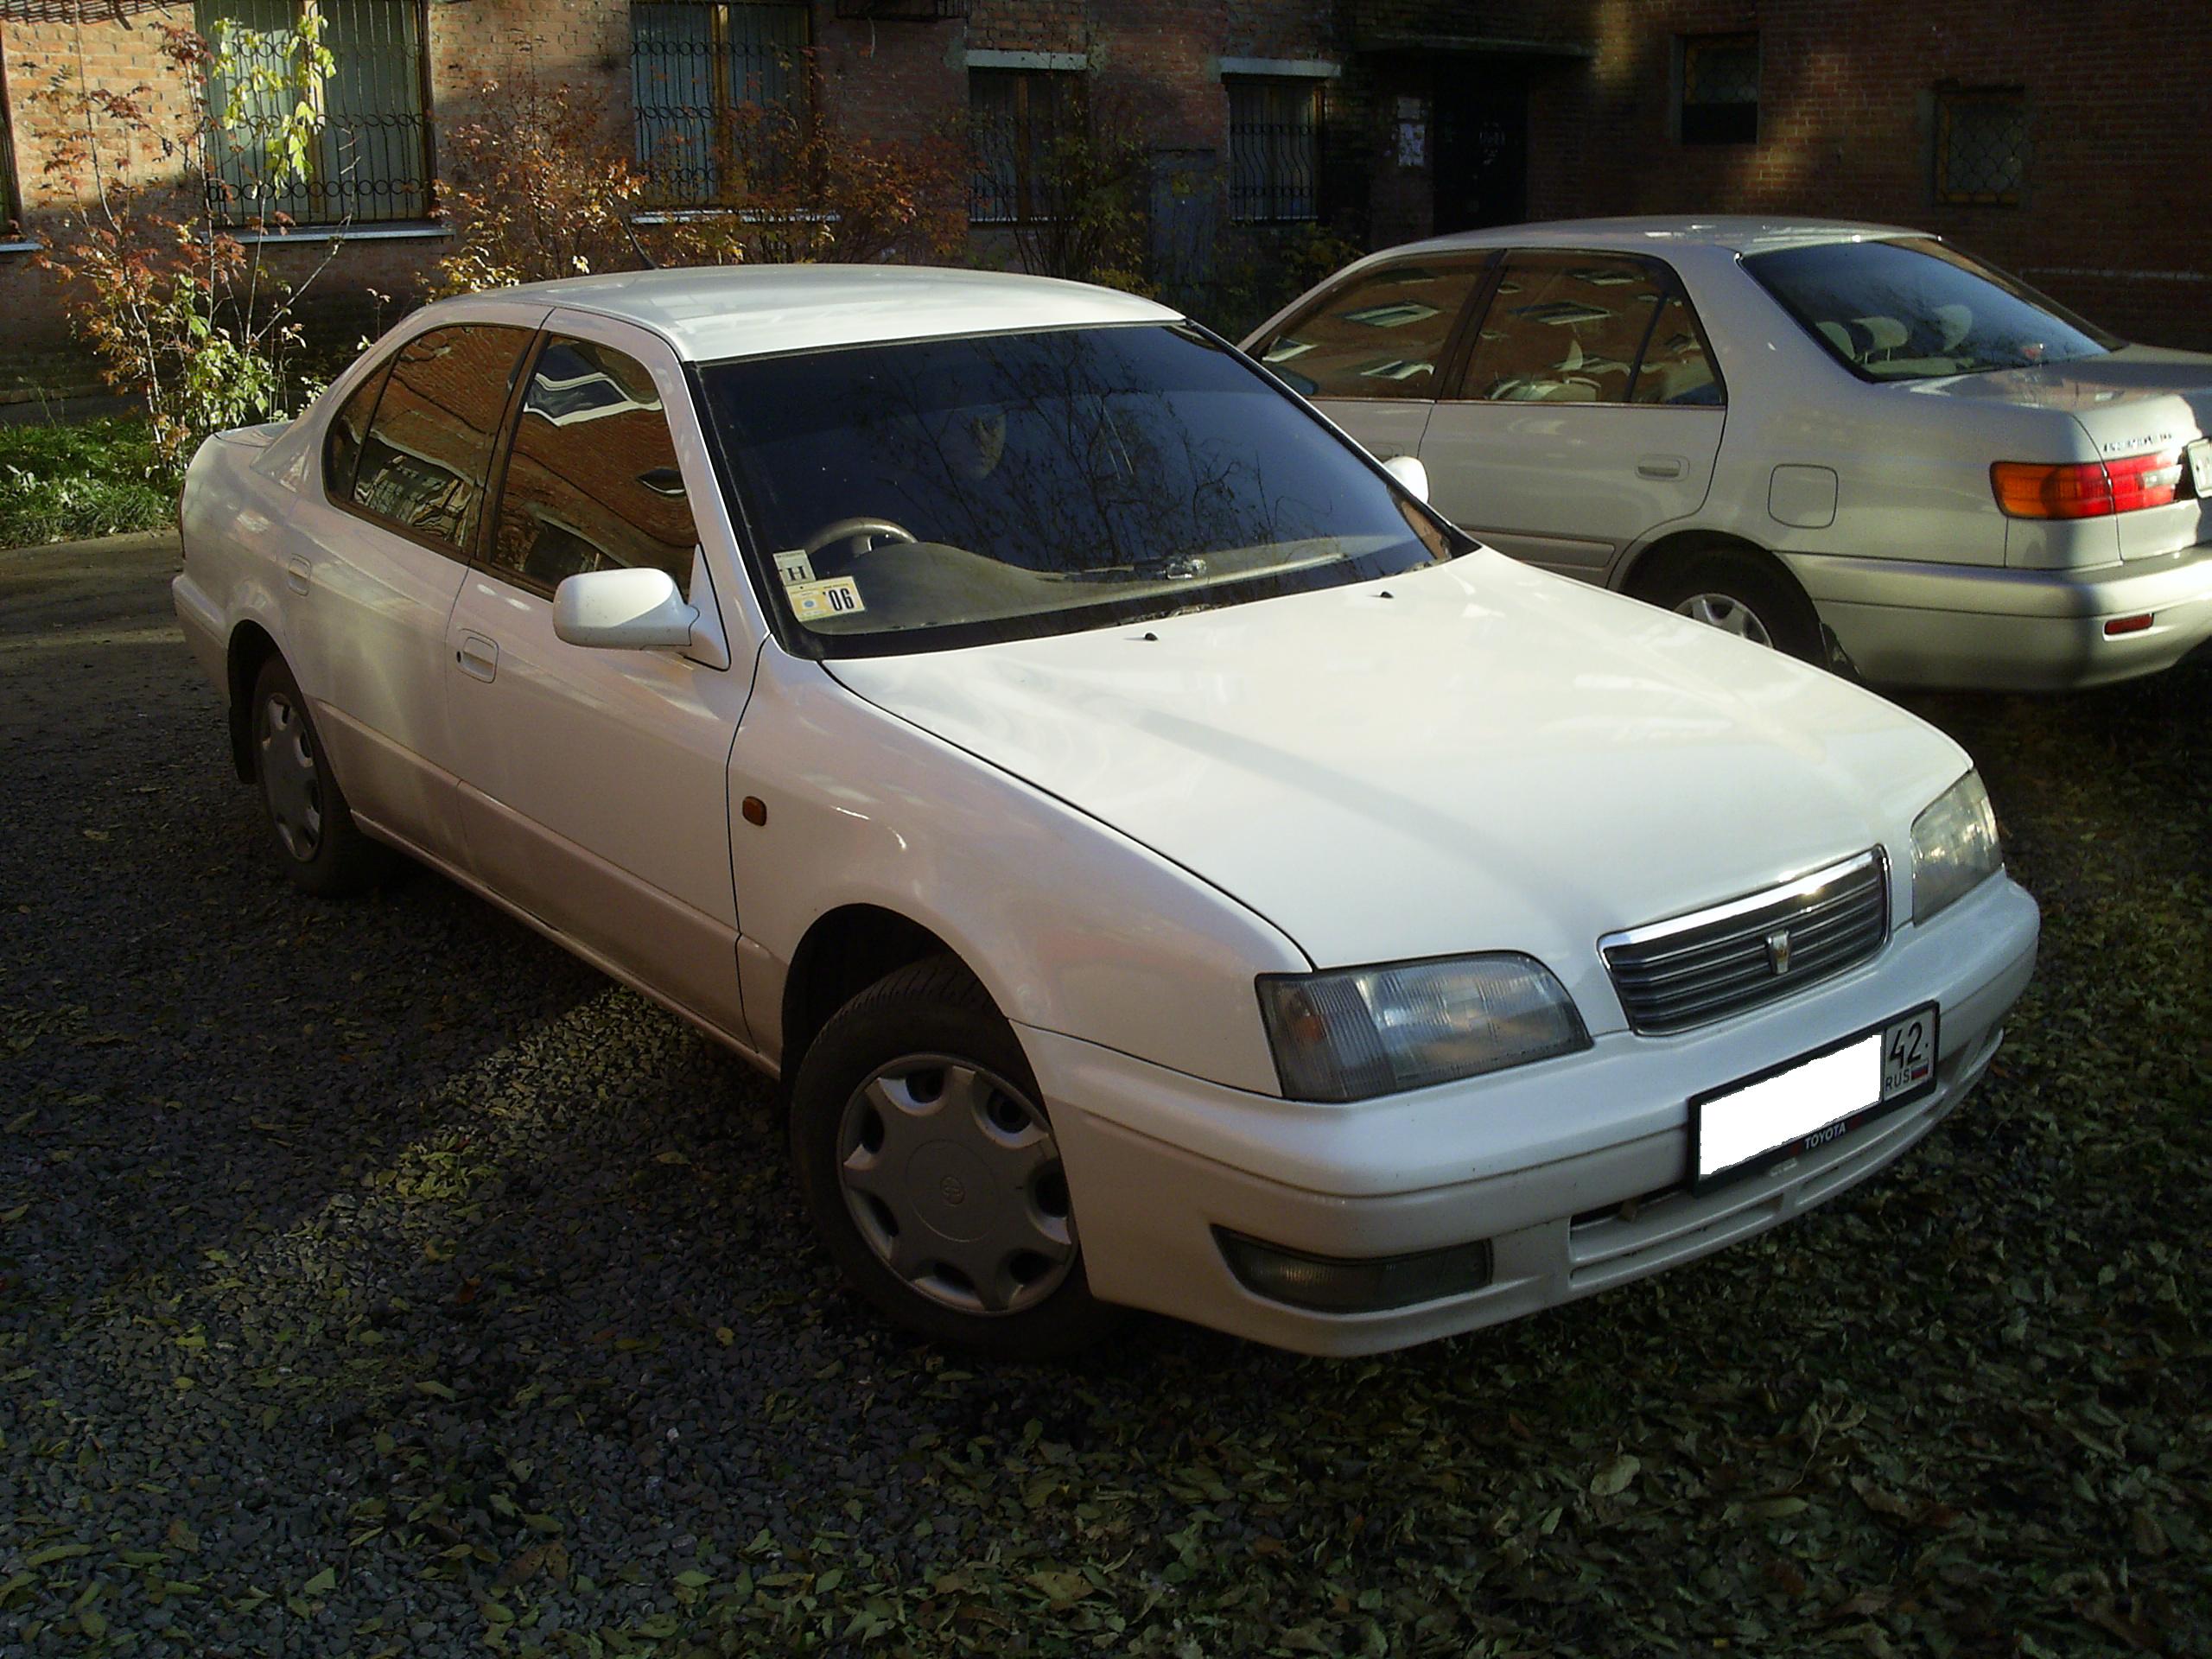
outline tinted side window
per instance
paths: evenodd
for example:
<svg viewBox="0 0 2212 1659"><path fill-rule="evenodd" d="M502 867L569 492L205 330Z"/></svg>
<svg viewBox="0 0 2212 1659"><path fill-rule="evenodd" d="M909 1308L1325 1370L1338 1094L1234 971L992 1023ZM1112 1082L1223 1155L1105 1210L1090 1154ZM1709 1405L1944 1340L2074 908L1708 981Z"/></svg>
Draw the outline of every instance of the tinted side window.
<svg viewBox="0 0 2212 1659"><path fill-rule="evenodd" d="M408 343L397 356L364 443L351 497L363 509L461 550L466 550L483 494L489 454L528 330L494 326L467 326L433 330Z"/></svg>
<svg viewBox="0 0 2212 1659"><path fill-rule="evenodd" d="M1458 396L1474 400L1623 404L1628 400L1637 363L1662 296L1659 273L1640 262L1584 253L1521 253L1508 257L1476 337Z"/></svg>
<svg viewBox="0 0 2212 1659"><path fill-rule="evenodd" d="M650 374L640 363L613 348L575 339L550 340L532 366L505 475L487 563L502 574L548 591L567 575L607 568L650 565L666 570L683 589L689 587L697 538L665 413Z"/></svg>
<svg viewBox="0 0 2212 1659"><path fill-rule="evenodd" d="M1726 398L1695 317L1686 296L1676 288L1662 302L1656 322L1647 340L1632 388L1631 401L1640 404L1697 405L1719 406Z"/></svg>
<svg viewBox="0 0 2212 1659"><path fill-rule="evenodd" d="M347 398L329 426L325 443L325 488L329 493L344 499L353 489L356 465L389 365L378 364Z"/></svg>
<svg viewBox="0 0 2212 1659"><path fill-rule="evenodd" d="M1313 397L1434 398L1441 359L1457 319L1482 271L1478 262L1450 265L1408 264L1387 268L1338 290L1281 332L1257 353L1262 361L1298 391Z"/></svg>

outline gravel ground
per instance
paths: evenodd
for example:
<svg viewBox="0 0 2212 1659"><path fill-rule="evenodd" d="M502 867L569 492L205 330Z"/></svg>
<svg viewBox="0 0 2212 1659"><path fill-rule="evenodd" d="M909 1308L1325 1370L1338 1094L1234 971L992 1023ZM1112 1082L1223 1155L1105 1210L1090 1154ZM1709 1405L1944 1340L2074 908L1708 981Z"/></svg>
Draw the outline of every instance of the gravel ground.
<svg viewBox="0 0 2212 1659"><path fill-rule="evenodd" d="M0 1650L41 1655L881 1652L2212 1652L2212 1409L2204 1389L2212 1088L2212 670L2073 700L1950 699L1921 704L1982 756L2018 871L2047 903L2046 961L1992 1082L1907 1163L1777 1237L1511 1327L1374 1361L1307 1362L1153 1319L1079 1369L969 1367L891 1337L837 1291L797 1211L769 1086L656 1011L444 882L418 873L346 906L298 896L263 855L251 798L230 778L218 701L189 663L167 610L168 544L143 538L0 560Z"/></svg>

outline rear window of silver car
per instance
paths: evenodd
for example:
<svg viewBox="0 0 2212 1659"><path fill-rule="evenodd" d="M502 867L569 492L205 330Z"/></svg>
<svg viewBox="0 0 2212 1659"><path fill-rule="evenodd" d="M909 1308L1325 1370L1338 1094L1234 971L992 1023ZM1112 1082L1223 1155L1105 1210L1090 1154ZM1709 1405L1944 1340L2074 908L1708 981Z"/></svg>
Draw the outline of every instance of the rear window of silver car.
<svg viewBox="0 0 2212 1659"><path fill-rule="evenodd" d="M1377 468L1229 347L1183 327L1122 326L896 343L728 362L702 370L706 404L733 467L745 519L772 569L761 573L809 648L833 656L921 651L1075 631L1389 575L1455 556L1470 544L1396 492Z"/></svg>
<svg viewBox="0 0 2212 1659"><path fill-rule="evenodd" d="M1742 265L1836 359L1862 378L1879 381L1918 379L2029 367L2105 355L2125 342L2067 311L2018 280L1932 238L1916 238L1828 243L1746 256Z"/></svg>

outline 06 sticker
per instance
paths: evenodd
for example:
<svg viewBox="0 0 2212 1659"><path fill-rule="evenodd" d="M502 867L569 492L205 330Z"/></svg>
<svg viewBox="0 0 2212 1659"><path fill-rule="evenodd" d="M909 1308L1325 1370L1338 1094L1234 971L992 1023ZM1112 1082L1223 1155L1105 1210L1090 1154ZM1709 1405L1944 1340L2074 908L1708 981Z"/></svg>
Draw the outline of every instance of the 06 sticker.
<svg viewBox="0 0 2212 1659"><path fill-rule="evenodd" d="M785 588L795 615L802 621L815 621L861 612L866 609L856 582L850 575L817 581L793 582Z"/></svg>

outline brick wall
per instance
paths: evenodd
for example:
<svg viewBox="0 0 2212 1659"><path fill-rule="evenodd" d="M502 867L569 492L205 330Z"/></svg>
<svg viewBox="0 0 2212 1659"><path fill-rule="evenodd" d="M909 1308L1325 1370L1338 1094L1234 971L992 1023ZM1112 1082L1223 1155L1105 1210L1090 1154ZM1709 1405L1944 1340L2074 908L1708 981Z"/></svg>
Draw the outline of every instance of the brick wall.
<svg viewBox="0 0 2212 1659"><path fill-rule="evenodd" d="M2212 36L2162 8L1863 0L1848 7L1806 0L1617 0L1601 10L1591 99L1547 111L1546 137L1567 143L1573 129L1587 130L1591 162L1574 181L1548 182L1544 211L1674 213L1719 210L1858 217L1924 226L2020 274L2092 318L2135 339L2212 350L2212 222L2191 200L2212 151ZM2018 206L1955 206L1936 201L1931 173L1935 88L1939 83L2024 89L2031 139L2024 199ZM1756 28L1762 50L1760 138L1755 145L1684 146L1670 137L1674 39L1681 34Z"/></svg>
<svg viewBox="0 0 2212 1659"><path fill-rule="evenodd" d="M974 0L965 21L919 22L837 17L832 0L815 0L812 29L823 114L835 128L896 140L960 132L966 118L968 49L1086 53L1096 97L1128 109L1187 207L1194 187L1220 217L1220 163L1228 143L1221 58L1330 59L1346 67L1327 93L1328 209L1351 238L1376 246L1427 234L1433 223L1434 147L1421 166L1400 166L1395 147L1400 99L1428 113L1470 75L1513 76L1528 94L1528 214L1737 212L1840 214L1924 225L2020 272L2091 316L2138 339L2212 348L2212 228L2193 203L2212 144L2212 36L2177 26L2171 8L2012 5L2005 0ZM432 111L442 125L498 112L503 92L522 72L598 88L618 126L628 119L627 0L474 0L428 8ZM189 24L192 8L103 0L81 24L0 21L0 42L29 229L54 211L34 94L56 72L120 92L148 83L156 101L182 97L158 58L158 23ZM2025 200L2017 207L1938 205L1929 179L1937 83L2023 87L2031 110L2032 152ZM1686 146L1675 135L1676 40L1685 34L1757 29L1762 48L1760 138L1751 145ZM0 252L0 397L13 382L57 389L76 372L48 280L24 254ZM368 321L368 289L406 296L441 245L428 239L347 243L319 283L319 311L341 344ZM265 252L273 268L297 276L321 259L325 245L305 238Z"/></svg>

